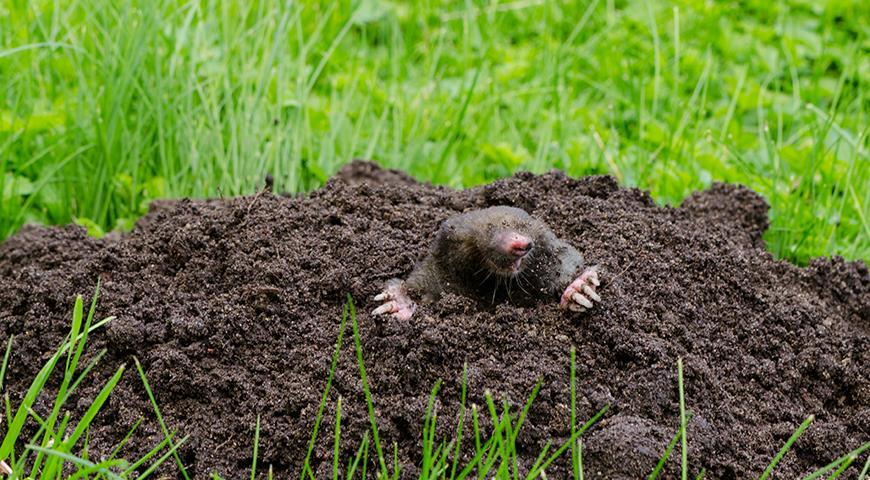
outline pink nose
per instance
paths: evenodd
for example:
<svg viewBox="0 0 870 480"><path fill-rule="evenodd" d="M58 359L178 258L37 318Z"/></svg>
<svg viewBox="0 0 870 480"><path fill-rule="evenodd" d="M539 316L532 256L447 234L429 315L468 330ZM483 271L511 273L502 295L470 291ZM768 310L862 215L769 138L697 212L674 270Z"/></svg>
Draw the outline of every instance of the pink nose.
<svg viewBox="0 0 870 480"><path fill-rule="evenodd" d="M506 249L509 254L519 257L526 255L531 250L533 243L531 239L520 234L512 233L506 238Z"/></svg>

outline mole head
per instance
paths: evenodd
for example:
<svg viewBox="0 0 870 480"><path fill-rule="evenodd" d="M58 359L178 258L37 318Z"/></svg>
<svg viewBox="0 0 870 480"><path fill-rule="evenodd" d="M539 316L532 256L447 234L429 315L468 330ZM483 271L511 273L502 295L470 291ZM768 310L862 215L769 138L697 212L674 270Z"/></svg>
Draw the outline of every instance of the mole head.
<svg viewBox="0 0 870 480"><path fill-rule="evenodd" d="M497 275L507 277L519 274L535 251L536 245L547 227L523 210L517 208L504 206L496 206L484 209L471 211L450 219L444 224L442 231L446 229L453 240L452 244L456 251L448 254L455 259L458 254L465 258L456 259L470 266L478 266L476 270L483 268Z"/></svg>

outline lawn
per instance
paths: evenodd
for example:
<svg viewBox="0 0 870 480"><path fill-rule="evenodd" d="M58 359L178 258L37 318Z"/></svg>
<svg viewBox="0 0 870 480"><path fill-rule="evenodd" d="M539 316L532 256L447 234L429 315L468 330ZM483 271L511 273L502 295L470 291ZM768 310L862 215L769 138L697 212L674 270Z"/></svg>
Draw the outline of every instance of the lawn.
<svg viewBox="0 0 870 480"><path fill-rule="evenodd" d="M626 185L649 189L658 202L672 205L714 181L741 182L761 192L772 204L768 245L777 256L801 263L814 256L836 254L851 259L870 259L870 157L868 151L870 64L870 10L862 0L713 2L696 0L672 2L615 1L393 2L370 0L329 2L129 0L5 0L0 6L0 161L4 174L0 187L0 239L10 235L24 223L64 224L75 220L97 234L113 229L129 230L153 198L231 196L255 192L271 172L280 191L303 192L318 187L343 163L360 156L409 171L417 178L457 187L476 185L522 170L544 172L557 167L574 176L609 173Z"/></svg>

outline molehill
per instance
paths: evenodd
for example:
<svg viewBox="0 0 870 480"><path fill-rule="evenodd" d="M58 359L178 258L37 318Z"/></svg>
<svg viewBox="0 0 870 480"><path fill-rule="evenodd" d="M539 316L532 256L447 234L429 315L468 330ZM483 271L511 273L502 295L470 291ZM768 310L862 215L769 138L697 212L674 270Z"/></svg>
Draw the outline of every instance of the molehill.
<svg viewBox="0 0 870 480"><path fill-rule="evenodd" d="M583 436L587 478L642 478L651 471L679 425L676 360L684 358L690 456L694 471L707 468L707 478L757 477L799 424L811 413L817 418L776 470L782 478L797 478L870 440L870 275L864 262L821 257L803 269L773 258L761 241L768 222L766 201L746 188L717 184L688 198L679 208L657 206L645 191L621 188L608 176L573 179L558 173L537 176L525 173L463 192L425 184L369 163L353 162L311 195L290 198L264 193L237 199L158 201L131 233L97 240L86 236L81 227L27 227L0 246L0 342L15 334L7 390L15 406L35 373L67 333L75 294L91 295L98 280L102 281L98 317L118 317L92 336L89 352L108 351L72 405L82 409L120 364L141 360L168 426L191 438L179 451L190 473L200 478L215 470L226 478L241 478L249 473L256 416L262 416L259 466L272 465L277 479L299 474L328 370L347 293L358 305L362 344L378 417L381 441L391 452L394 441L407 478L416 472L421 450L421 428L429 393L437 379L445 381L437 401L439 439L452 437L456 425L463 365L467 365L469 404L485 405L485 391L519 409L539 379L543 384L519 435L520 470L526 472L548 439L560 444L569 437L569 351L577 347L577 409L581 422L609 404L607 416ZM374 297L388 278L407 276L442 220L460 211L492 205L515 205L538 217L600 267L602 303L583 315L568 314L552 302L532 306L486 305L453 295L422 309L409 321L370 317ZM145 420L121 455L134 459L163 438L139 378L130 368L90 430L89 447L92 458L116 445L139 418ZM332 422L338 396L342 396L342 454L348 459L370 427L353 345L345 340L313 461L318 478L331 475ZM563 460L548 470L550 478L565 478L569 465ZM667 468L673 474L680 455L674 453ZM44 397L34 407L41 414L47 409Z"/></svg>

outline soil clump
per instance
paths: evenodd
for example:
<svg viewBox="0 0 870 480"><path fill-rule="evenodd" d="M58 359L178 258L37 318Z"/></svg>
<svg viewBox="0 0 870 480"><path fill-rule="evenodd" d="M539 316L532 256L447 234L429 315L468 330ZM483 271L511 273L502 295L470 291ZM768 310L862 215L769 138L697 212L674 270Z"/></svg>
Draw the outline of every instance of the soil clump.
<svg viewBox="0 0 870 480"><path fill-rule="evenodd" d="M225 478L249 476L255 421L261 415L259 466L283 479L299 474L325 383L347 293L355 299L367 374L372 388L381 442L390 464L395 441L404 479L417 475L422 449L422 424L430 391L437 380L444 380L437 402L437 439L451 439L456 427L463 369L467 364L468 400L486 417L485 390L518 411L540 379L542 387L519 434L519 470L526 473L547 441L559 445L570 436L569 354L576 347L577 411L581 423L609 404L605 418L583 436L586 478L646 478L679 427L676 360L684 360L692 477L706 467L706 478L757 478L799 424L812 413L816 420L775 470L779 478L797 478L870 440L870 275L864 262L822 257L802 268L774 258L763 247L768 205L747 188L718 184L689 198L678 208L658 206L644 191L621 188L607 176L573 179L559 173L521 175L463 191L418 183L406 175L355 161L310 195L288 198L265 193L236 199L158 201L131 233L104 239L88 238L80 227L27 227L0 246L0 342L15 335L6 384L13 406L18 405L34 375L67 334L75 294L91 295L98 280L102 283L97 317L117 317L90 337L88 355L107 352L70 404L84 409L120 364L141 361L169 428L191 437L179 452L190 474L201 479L216 470ZM407 276L426 250L441 221L462 211L496 205L518 206L546 222L557 236L579 248L589 264L599 264L602 303L580 315L558 309L558 298L537 305L483 304L450 294L406 321L369 316L386 279ZM134 459L164 438L140 380L130 367L88 432L91 459L110 451L139 419L145 419L120 456ZM355 355L348 328L312 461L317 478L331 478L335 404L342 397L342 462L352 456L370 426ZM547 470L549 478L569 478L570 464L565 457ZM463 442L466 459L472 444L469 409ZM678 470L679 448L665 467L669 476ZM46 414L48 395L42 395L33 410Z"/></svg>

